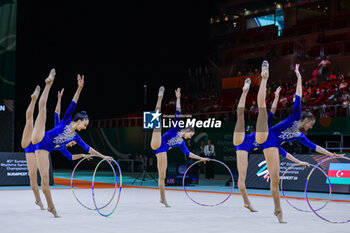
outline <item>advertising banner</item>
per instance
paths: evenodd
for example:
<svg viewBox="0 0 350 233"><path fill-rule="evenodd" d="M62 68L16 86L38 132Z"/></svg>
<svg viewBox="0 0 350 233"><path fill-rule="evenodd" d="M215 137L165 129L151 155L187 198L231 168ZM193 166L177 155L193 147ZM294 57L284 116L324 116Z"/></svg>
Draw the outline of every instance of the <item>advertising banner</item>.
<svg viewBox="0 0 350 233"><path fill-rule="evenodd" d="M24 152L0 152L0 186L21 185L30 185L29 176L25 154ZM50 168L49 172L50 178L50 185L54 185L51 161L50 159ZM40 184L40 175L38 171L38 184Z"/></svg>
<svg viewBox="0 0 350 233"><path fill-rule="evenodd" d="M339 193L350 193L349 184L350 184L349 179L350 164L349 160L343 159L332 159L322 164L321 167L323 170L329 177L331 184L332 192ZM270 188L269 175L266 164L265 157L261 154L252 154L249 159L246 183L246 188L257 188L268 189ZM313 167L294 166L293 168L289 169L283 178L283 190L304 191L306 179ZM311 175L309 181L307 191L314 192L329 192L329 183L327 178L320 170L316 169ZM316 165L316 164L327 157L323 155L310 155L305 154L301 155L294 155L297 159ZM288 160L280 155L280 178L285 171L295 163Z"/></svg>

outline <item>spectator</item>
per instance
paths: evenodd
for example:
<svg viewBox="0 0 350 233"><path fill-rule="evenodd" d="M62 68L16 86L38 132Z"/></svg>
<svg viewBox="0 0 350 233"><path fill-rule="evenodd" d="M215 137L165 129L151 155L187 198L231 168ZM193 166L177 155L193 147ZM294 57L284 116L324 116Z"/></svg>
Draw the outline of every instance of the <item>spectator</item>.
<svg viewBox="0 0 350 233"><path fill-rule="evenodd" d="M194 150L191 139L188 139L187 142L187 147L190 152L194 153Z"/></svg>
<svg viewBox="0 0 350 233"><path fill-rule="evenodd" d="M312 73L312 77L313 77L310 81L310 85L314 86L318 85L318 80L317 82L318 78L318 72L319 74L318 70L318 66L317 66L315 67L314 68L314 69Z"/></svg>
<svg viewBox="0 0 350 233"><path fill-rule="evenodd" d="M213 159L215 156L215 149L214 145L212 145L211 139L208 139L207 145L204 148L204 152L205 156L211 159ZM206 179L214 179L214 163L209 162L205 164L205 173Z"/></svg>
<svg viewBox="0 0 350 233"><path fill-rule="evenodd" d="M197 150L197 154L202 157L204 157L205 156L204 151L205 145L204 140L201 140L200 145ZM205 164L201 163L199 163L197 167L198 167L198 176L200 172L201 171L203 166L205 166Z"/></svg>
<svg viewBox="0 0 350 233"><path fill-rule="evenodd" d="M249 110L251 115L252 113L254 116L257 115L259 110L257 105L256 101L253 101L251 106Z"/></svg>
<svg viewBox="0 0 350 233"><path fill-rule="evenodd" d="M309 81L306 81L304 85L305 90L306 89L309 89L310 86Z"/></svg>
<svg viewBox="0 0 350 233"><path fill-rule="evenodd" d="M328 80L329 76L329 68L328 68L331 63L325 56L321 59L323 60L318 64L319 76L320 76L322 81Z"/></svg>
<svg viewBox="0 0 350 233"><path fill-rule="evenodd" d="M337 80L337 75L332 72L331 73L329 77L329 80L332 81Z"/></svg>
<svg viewBox="0 0 350 233"><path fill-rule="evenodd" d="M204 157L205 156L204 151L205 145L204 140L201 140L200 146L199 147L197 153L199 156Z"/></svg>
<svg viewBox="0 0 350 233"><path fill-rule="evenodd" d="M342 73L338 72L337 75L337 79L340 80L344 80L344 75Z"/></svg>
<svg viewBox="0 0 350 233"><path fill-rule="evenodd" d="M326 114L326 110L327 106L326 104L322 104L320 110L320 117L323 118L327 116Z"/></svg>
<svg viewBox="0 0 350 233"><path fill-rule="evenodd" d="M350 96L349 94L345 94L345 97L344 95L342 105L343 107L346 111L346 116L350 116Z"/></svg>
<svg viewBox="0 0 350 233"><path fill-rule="evenodd" d="M186 145L189 151L193 153L194 153L194 150L191 139L189 139L186 141ZM188 165L192 163L193 162L191 158L190 158L185 155L184 154L185 161L186 159L186 164Z"/></svg>
<svg viewBox="0 0 350 233"><path fill-rule="evenodd" d="M339 86L339 88L340 90L345 88L349 85L348 84L343 78Z"/></svg>
<svg viewBox="0 0 350 233"><path fill-rule="evenodd" d="M345 90L341 98L343 101L349 101L350 99L350 94L348 90Z"/></svg>
<svg viewBox="0 0 350 233"><path fill-rule="evenodd" d="M342 95L341 91L340 91L336 86L335 91L333 95L329 97L329 100L336 99L340 99L340 98Z"/></svg>

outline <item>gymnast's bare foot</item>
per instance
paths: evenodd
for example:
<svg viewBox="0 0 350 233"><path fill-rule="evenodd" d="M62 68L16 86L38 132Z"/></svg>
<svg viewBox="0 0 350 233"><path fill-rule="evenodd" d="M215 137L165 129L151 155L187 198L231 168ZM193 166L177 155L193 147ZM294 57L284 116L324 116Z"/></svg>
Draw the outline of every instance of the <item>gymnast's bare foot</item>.
<svg viewBox="0 0 350 233"><path fill-rule="evenodd" d="M261 77L264 79L268 79L269 75L269 64L265 59L262 64L261 71L262 69L261 73Z"/></svg>
<svg viewBox="0 0 350 233"><path fill-rule="evenodd" d="M60 216L58 215L56 210L54 206L53 208L47 208L47 210L53 214L55 218L60 218Z"/></svg>
<svg viewBox="0 0 350 233"><path fill-rule="evenodd" d="M249 203L250 204L245 203L244 206L244 207L248 209L252 212L257 212L259 211L255 210L253 206Z"/></svg>
<svg viewBox="0 0 350 233"><path fill-rule="evenodd" d="M165 204L165 207L170 208L171 207L167 202L165 199L164 200L160 200L160 204L161 202L164 206Z"/></svg>
<svg viewBox="0 0 350 233"><path fill-rule="evenodd" d="M274 214L278 219L279 223L287 224L286 223L288 222L284 220L283 219L282 211L277 212L276 210L274 213Z"/></svg>
<svg viewBox="0 0 350 233"><path fill-rule="evenodd" d="M250 87L251 81L251 80L252 79L248 78L244 80L246 81L245 82L243 87L242 90L244 93L247 93Z"/></svg>
<svg viewBox="0 0 350 233"><path fill-rule="evenodd" d="M161 86L159 89L159 90L158 96L161 97L159 96L163 97L165 89L164 86Z"/></svg>
<svg viewBox="0 0 350 233"><path fill-rule="evenodd" d="M37 85L35 89L35 90L31 96L31 97L35 102L39 96L41 90L40 86Z"/></svg>
<svg viewBox="0 0 350 233"><path fill-rule="evenodd" d="M50 73L48 77L48 78L45 79L45 83L51 85L53 83L56 73L55 69L51 69Z"/></svg>
<svg viewBox="0 0 350 233"><path fill-rule="evenodd" d="M39 201L35 201L35 204L39 206L41 210L45 210L45 209L40 199Z"/></svg>

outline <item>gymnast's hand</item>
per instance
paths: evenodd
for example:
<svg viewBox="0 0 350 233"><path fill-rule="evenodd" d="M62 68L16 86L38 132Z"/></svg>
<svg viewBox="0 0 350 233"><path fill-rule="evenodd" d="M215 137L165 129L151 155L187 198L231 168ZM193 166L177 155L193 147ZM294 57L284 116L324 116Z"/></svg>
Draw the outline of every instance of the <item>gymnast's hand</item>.
<svg viewBox="0 0 350 233"><path fill-rule="evenodd" d="M68 143L67 142L66 147L72 147L77 144L75 141L72 141Z"/></svg>
<svg viewBox="0 0 350 233"><path fill-rule="evenodd" d="M307 162L302 161L299 163L297 163L305 168L306 166L309 167L310 167L309 163Z"/></svg>
<svg viewBox="0 0 350 233"><path fill-rule="evenodd" d="M200 161L205 163L211 159L207 158L201 157Z"/></svg>
<svg viewBox="0 0 350 233"><path fill-rule="evenodd" d="M104 156L103 159L109 161L110 162L113 158L114 157L108 156Z"/></svg>
<svg viewBox="0 0 350 233"><path fill-rule="evenodd" d="M64 89L63 87L61 91L58 91L58 97L57 95L58 99L61 99L63 95Z"/></svg>
<svg viewBox="0 0 350 233"><path fill-rule="evenodd" d="M78 87L83 88L84 84L84 75L80 76L78 73L77 79L78 83Z"/></svg>
<svg viewBox="0 0 350 233"><path fill-rule="evenodd" d="M92 159L91 155L85 154L83 154L82 157L88 159L86 160L91 161L93 158Z"/></svg>
<svg viewBox="0 0 350 233"><path fill-rule="evenodd" d="M280 85L276 90L274 94L275 94L275 98L279 98L279 94L282 89Z"/></svg>
<svg viewBox="0 0 350 233"><path fill-rule="evenodd" d="M339 157L337 158L345 156L345 154L336 154L335 152L331 155L337 157Z"/></svg>
<svg viewBox="0 0 350 233"><path fill-rule="evenodd" d="M177 98L181 98L181 90L182 89L178 88L175 90L175 94Z"/></svg>
<svg viewBox="0 0 350 233"><path fill-rule="evenodd" d="M297 78L301 78L301 73L300 75L299 68L300 64L296 64L295 67L295 71Z"/></svg>

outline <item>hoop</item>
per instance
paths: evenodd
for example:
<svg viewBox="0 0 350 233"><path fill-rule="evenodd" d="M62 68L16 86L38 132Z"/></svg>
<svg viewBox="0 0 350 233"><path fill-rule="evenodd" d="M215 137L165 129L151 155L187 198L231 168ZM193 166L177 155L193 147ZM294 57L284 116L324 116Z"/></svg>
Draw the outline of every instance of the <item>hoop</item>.
<svg viewBox="0 0 350 233"><path fill-rule="evenodd" d="M280 178L281 179L280 188L281 186L281 191L283 195L284 198L289 205L295 209L302 212L313 212L310 210L304 210L294 206L294 205L291 204L285 195L283 188L283 179L288 170L294 167L299 166L303 166L299 164L294 164L286 169ZM327 174L321 168L314 166L316 165L310 164L309 165L320 170L326 177L328 179L330 192L327 200L324 205L314 211L318 211L325 207L327 205L331 198L331 190L332 192L330 180Z"/></svg>
<svg viewBox="0 0 350 233"><path fill-rule="evenodd" d="M95 206L97 211L100 215L104 217L108 217L114 213L116 209L120 199L122 187L122 176L121 169L118 163L113 159L111 159L111 162L107 161L108 160L102 159L96 166L93 174L92 183L92 196L93 202ZM94 185L95 176L98 168L102 162L103 162L106 161L113 167L111 163L112 161L118 168L118 169L120 176L120 186L117 201L113 209L110 213L106 214L104 214L99 210L102 208L98 208L95 200ZM115 174L115 182L116 186L115 191L117 188L117 177Z"/></svg>
<svg viewBox="0 0 350 233"><path fill-rule="evenodd" d="M309 180L309 179L315 168L316 167L318 167L323 163L329 160L337 158L338 159L342 158L345 159L350 160L350 158L343 156L345 157L329 157L324 159L318 163L316 165L310 172L307 178L305 186L305 194L307 202L309 206L313 213L314 213L320 218L325 221L329 222L330 223L346 223L350 222L350 219L341 221L333 221L326 218L317 213L313 208L310 203L308 197L307 192L307 188Z"/></svg>
<svg viewBox="0 0 350 233"><path fill-rule="evenodd" d="M78 198L74 190L73 181L74 174L76 169L80 163L87 159L86 157L84 158L82 158L75 166L72 172L71 179L71 188L74 196L78 202L78 203L84 207L89 210L96 210L97 206L96 208L91 208L83 204ZM115 188L112 197L106 204L99 208L100 209L102 209L109 205L114 198L115 194L116 194L117 186L117 181L115 184ZM116 177L116 181L117 179L116 173L114 167L110 164L111 167L113 171L114 175ZM97 157L99 156L93 155L90 157Z"/></svg>
<svg viewBox="0 0 350 233"><path fill-rule="evenodd" d="M211 161L219 163L223 165L229 172L231 176L232 180L232 187L231 191L227 197L222 201L216 204L203 204L198 202L191 198L186 189L185 184L185 178L188 171L195 165L203 161L197 161L189 166L185 172L183 176L183 182L182 180L184 190L189 199L195 203L199 205L204 206L212 207L217 206L224 203L226 201L227 201L232 194L234 189L234 180L233 175L231 171L227 165L222 162L218 160L212 159L210 159L206 162L211 162Z"/></svg>

